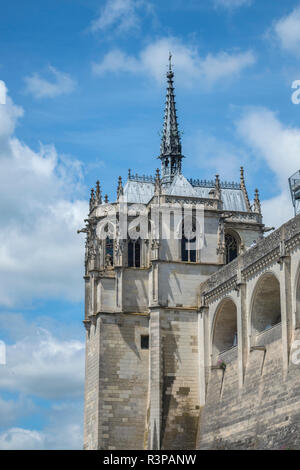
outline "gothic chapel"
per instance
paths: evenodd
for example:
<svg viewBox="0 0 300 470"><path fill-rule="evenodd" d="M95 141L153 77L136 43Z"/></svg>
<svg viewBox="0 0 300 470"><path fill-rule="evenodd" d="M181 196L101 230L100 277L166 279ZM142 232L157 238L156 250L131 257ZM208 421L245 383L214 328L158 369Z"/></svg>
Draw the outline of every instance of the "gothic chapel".
<svg viewBox="0 0 300 470"><path fill-rule="evenodd" d="M84 449L219 449L278 448L283 444L296 445L300 397L296 387L300 371L291 362L292 343L300 325L299 265L300 255L299 239L300 223L297 216L265 238L264 233L270 230L263 225L258 189L250 203L241 167L239 182L222 181L217 174L213 180L188 179L184 176L182 147L176 114L172 63L169 59L165 113L160 150L161 169L152 176L138 175L129 170L125 185L119 177L116 202L109 202L106 195L103 201L99 181L91 192L90 209L85 228L80 231L86 232L85 287L86 368L84 427ZM127 206L127 220L129 227L137 207L150 219L151 207L168 207L170 237L164 237L163 217L158 216L158 229L150 232L150 237L124 235L120 238L120 203ZM184 230L184 219L178 221L178 213L186 204L191 208L192 214L201 207L203 233L201 247L187 239ZM116 213L114 230L110 229L109 213ZM102 237L97 228L102 221Z"/></svg>

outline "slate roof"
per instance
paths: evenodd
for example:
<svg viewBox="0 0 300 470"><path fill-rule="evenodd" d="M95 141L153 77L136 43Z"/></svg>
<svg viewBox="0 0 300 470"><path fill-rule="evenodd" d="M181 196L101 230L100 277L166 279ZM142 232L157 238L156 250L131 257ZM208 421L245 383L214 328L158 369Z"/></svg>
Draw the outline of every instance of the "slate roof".
<svg viewBox="0 0 300 470"><path fill-rule="evenodd" d="M193 186L182 174L178 174L174 178L171 184L164 184L162 191L165 194L176 196L183 196L199 198L209 198L209 191L215 186L207 182L201 186ZM131 203L137 203L148 204L153 196L154 194L154 183L149 181L143 181L132 178L127 181L124 187L124 201ZM221 183L221 198L223 202L224 210L230 211L247 212L246 203L243 192L237 184L234 188L232 187L223 187Z"/></svg>

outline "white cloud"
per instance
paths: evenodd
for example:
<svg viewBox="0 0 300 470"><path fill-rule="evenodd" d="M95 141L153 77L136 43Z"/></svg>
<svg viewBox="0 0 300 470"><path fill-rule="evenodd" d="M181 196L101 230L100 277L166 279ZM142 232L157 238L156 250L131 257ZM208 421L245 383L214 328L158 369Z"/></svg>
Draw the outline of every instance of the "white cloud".
<svg viewBox="0 0 300 470"><path fill-rule="evenodd" d="M267 225L273 225L278 226L293 216L293 210L288 188L288 177L297 170L299 169L300 141L300 128L295 128L283 125L275 114L267 109L262 108L258 109L256 108L247 112L237 124L238 131L248 145L250 145L258 157L264 160L275 175L279 190L279 195L263 202L263 210L264 220Z"/></svg>
<svg viewBox="0 0 300 470"><path fill-rule="evenodd" d="M83 419L81 407L67 404L59 407L52 407L50 410L51 417L47 426L41 430L27 429L19 427L12 427L0 433L0 450L63 450L82 449L83 445L83 434L82 423Z"/></svg>
<svg viewBox="0 0 300 470"><path fill-rule="evenodd" d="M54 337L50 332L45 329L35 327L28 336L25 336L11 345L6 345L6 365L1 367L0 385L0 389L7 392L18 392L25 395L37 396L42 398L55 400L67 398L81 397L83 392L84 374L84 343L77 340L68 340L64 341Z"/></svg>
<svg viewBox="0 0 300 470"><path fill-rule="evenodd" d="M26 91L31 94L37 99L46 98L50 98L70 93L74 90L76 86L76 82L67 74L59 71L55 68L53 66L49 66L48 69L50 73L50 79L43 78L39 74L35 73L31 76L25 77L26 87Z"/></svg>
<svg viewBox="0 0 300 470"><path fill-rule="evenodd" d="M216 7L221 7L231 9L243 6L250 5L252 2L252 0L214 0L214 3Z"/></svg>
<svg viewBox="0 0 300 470"><path fill-rule="evenodd" d="M27 397L22 396L17 399L3 399L0 395L0 413L1 419L0 424L1 428L8 426L12 424L21 417L28 416L36 411L36 407L31 399ZM3 366L1 366L1 367L3 371Z"/></svg>
<svg viewBox="0 0 300 470"><path fill-rule="evenodd" d="M292 204L286 181L286 188L283 188L279 195L274 197L267 200L262 201L262 212L264 219L264 223L268 226L277 228L284 223L294 216Z"/></svg>
<svg viewBox="0 0 300 470"><path fill-rule="evenodd" d="M59 338L48 330L25 320L23 316L9 313L0 315L1 329L9 333L9 337L16 338L13 342L7 345L7 365L1 366L0 383L0 393L5 393L6 399L0 398L0 413L1 417L0 450L5 449L82 449L83 421L84 358L84 342L72 339L68 340ZM43 418L43 429L24 429L17 425L21 417L38 416ZM20 322L20 328L16 331L12 329L12 322ZM44 402L49 403L45 408ZM36 398L43 399L36 402Z"/></svg>
<svg viewBox="0 0 300 470"><path fill-rule="evenodd" d="M286 186L288 177L297 170L299 165L300 145L300 129L282 125L276 114L265 108L256 108L246 113L238 123L238 131L260 156L264 158L270 168L276 175L281 186L282 187Z"/></svg>
<svg viewBox="0 0 300 470"><path fill-rule="evenodd" d="M115 32L126 32L132 29L137 29L140 25L140 15L152 11L152 6L149 1L139 0L108 0L102 9L101 13L97 19L92 22L91 27L91 31L106 31L111 28L113 28Z"/></svg>
<svg viewBox="0 0 300 470"><path fill-rule="evenodd" d="M237 74L245 68L254 64L255 60L254 55L252 51L245 51L247 52L235 53L231 54L224 52L222 52L214 56L212 54L208 54L202 62L202 72L207 82L212 83L223 78L231 77Z"/></svg>
<svg viewBox="0 0 300 470"><path fill-rule="evenodd" d="M41 144L38 152L34 151L14 136L14 131L17 119L23 115L23 110L17 106L7 96L7 104L0 106L0 271L0 304L10 305L36 297L61 297L73 300L80 300L82 296L83 240L76 232L81 226L88 209L86 202L78 198L81 186L81 164L64 156L59 156L54 146L45 146Z"/></svg>
<svg viewBox="0 0 300 470"><path fill-rule="evenodd" d="M214 178L214 174L219 174L222 181L226 180L228 181L239 180L240 174L240 166L246 162L246 153L241 149L226 141L218 139L212 135L200 131L186 140L185 145L187 154L193 155L192 165L196 165L203 170L209 170L210 178Z"/></svg>
<svg viewBox="0 0 300 470"><path fill-rule="evenodd" d="M290 14L278 20L274 25L273 30L277 38L280 42L282 48L299 56L300 52L300 6L299 6L290 13Z"/></svg>
<svg viewBox="0 0 300 470"><path fill-rule="evenodd" d="M12 428L0 434L0 450L43 450L45 443L45 437L42 432L35 431L19 428Z"/></svg>
<svg viewBox="0 0 300 470"><path fill-rule="evenodd" d="M100 63L96 63L92 64L92 68L93 72L97 75L102 75L106 73L113 72L130 72L135 73L139 71L141 67L138 60L128 55L117 49L114 49L106 54L102 62Z"/></svg>
<svg viewBox="0 0 300 470"><path fill-rule="evenodd" d="M244 69L255 63L255 57L252 51L238 52L221 52L215 55L209 54L204 57L200 56L196 47L183 44L178 38L172 37L162 38L146 46L140 53L138 57L128 56L118 49L113 50L106 54L101 62L97 64L93 64L93 69L96 74L101 75L113 72L121 72L142 73L150 75L160 82L164 79L163 72L166 68L169 52L172 51L173 58L176 74L176 81L188 86L203 84L210 86L223 79L235 77Z"/></svg>
<svg viewBox="0 0 300 470"><path fill-rule="evenodd" d="M6 97L7 91L5 83L1 80L0 81L0 105L2 105L6 104Z"/></svg>

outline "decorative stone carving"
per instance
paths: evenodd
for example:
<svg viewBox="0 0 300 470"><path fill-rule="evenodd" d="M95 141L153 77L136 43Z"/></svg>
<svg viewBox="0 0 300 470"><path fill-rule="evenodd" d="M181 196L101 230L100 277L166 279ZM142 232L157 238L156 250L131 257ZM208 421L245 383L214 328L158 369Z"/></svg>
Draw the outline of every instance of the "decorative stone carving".
<svg viewBox="0 0 300 470"><path fill-rule="evenodd" d="M219 256L219 262L220 264L224 264L225 262L225 234L224 223L224 219L221 217L219 221L218 227L217 242L217 250L216 248L217 253Z"/></svg>
<svg viewBox="0 0 300 470"><path fill-rule="evenodd" d="M108 252L105 256L105 268L109 270L109 269L113 269L113 262L112 257Z"/></svg>
<svg viewBox="0 0 300 470"><path fill-rule="evenodd" d="M253 207L253 211L259 214L261 214L261 206L259 196L259 192L257 188L255 190L255 195Z"/></svg>
<svg viewBox="0 0 300 470"><path fill-rule="evenodd" d="M244 195L245 200L246 204L247 211L250 212L251 212L251 208L249 200L248 194L245 183L244 175L244 171L243 167L240 167L240 186Z"/></svg>

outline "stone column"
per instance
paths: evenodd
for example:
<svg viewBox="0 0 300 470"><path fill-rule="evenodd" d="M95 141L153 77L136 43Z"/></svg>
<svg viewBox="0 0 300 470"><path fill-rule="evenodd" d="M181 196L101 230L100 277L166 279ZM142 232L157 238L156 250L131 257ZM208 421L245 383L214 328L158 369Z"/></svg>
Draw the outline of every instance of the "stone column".
<svg viewBox="0 0 300 470"><path fill-rule="evenodd" d="M161 442L161 429L162 407L162 352L161 329L161 310L156 308L150 311L150 324L149 328L150 332L150 447L151 450L160 450Z"/></svg>
<svg viewBox="0 0 300 470"><path fill-rule="evenodd" d="M199 372L199 402L200 406L204 406L206 399L206 368L210 365L208 364L209 358L209 352L207 348L207 334L208 330L207 326L208 320L208 307L202 306L198 312L198 350Z"/></svg>
<svg viewBox="0 0 300 470"><path fill-rule="evenodd" d="M90 271L90 280L89 299L89 315L91 316L96 314L97 310L97 283L96 279L97 273L94 271Z"/></svg>
<svg viewBox="0 0 300 470"><path fill-rule="evenodd" d="M116 296L115 294L116 302L116 311L118 312L122 312L123 310L123 276L124 268L122 267L115 267L115 271L116 275L115 282Z"/></svg>
<svg viewBox="0 0 300 470"><path fill-rule="evenodd" d="M240 283L237 296L237 328L238 342L237 346L238 350L238 376L239 388L242 388L244 382L244 378L245 368L247 360L247 323L246 319L245 296L245 291L246 287L244 283Z"/></svg>
<svg viewBox="0 0 300 470"><path fill-rule="evenodd" d="M247 319L246 296L246 284L243 278L241 269L242 267L239 262L237 273L237 297L236 301L237 313L237 328L238 342L237 346L238 350L238 376L239 388L242 388L244 381L244 376L247 359L248 350L247 345Z"/></svg>
<svg viewBox="0 0 300 470"><path fill-rule="evenodd" d="M283 365L283 372L286 376L288 369L289 355L291 336L292 321L291 304L290 300L291 298L291 290L290 267L290 257L282 254L279 260L280 268L280 295L281 311L282 333L282 343Z"/></svg>
<svg viewBox="0 0 300 470"><path fill-rule="evenodd" d="M85 285L85 320L87 320L90 313L90 277L89 275L85 275L84 277Z"/></svg>

